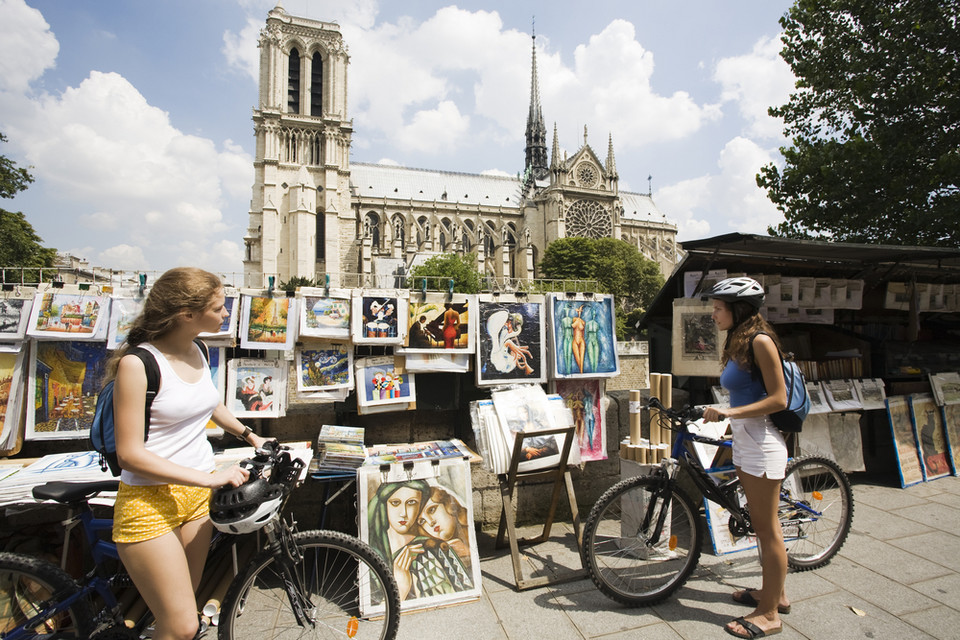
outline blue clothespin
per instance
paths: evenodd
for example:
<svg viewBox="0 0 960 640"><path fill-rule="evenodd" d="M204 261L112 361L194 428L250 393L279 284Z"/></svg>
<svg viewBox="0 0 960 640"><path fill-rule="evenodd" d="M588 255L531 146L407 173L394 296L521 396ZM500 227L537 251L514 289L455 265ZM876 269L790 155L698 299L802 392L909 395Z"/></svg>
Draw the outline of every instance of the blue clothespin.
<svg viewBox="0 0 960 640"><path fill-rule="evenodd" d="M330 287L330 276L329 274L325 274L325 294L324 292L325 297L329 297Z"/></svg>
<svg viewBox="0 0 960 640"><path fill-rule="evenodd" d="M426 292L426 288L427 284L426 278L421 279L421 293L424 298L425 298Z"/></svg>
<svg viewBox="0 0 960 640"><path fill-rule="evenodd" d="M268 287L267 291L268 297L272 297L273 295L275 280L275 276L268 276Z"/></svg>
<svg viewBox="0 0 960 640"><path fill-rule="evenodd" d="M142 274L138 274L139 283L138 292L139 297L144 298L147 279L147 275L144 273L140 273Z"/></svg>
<svg viewBox="0 0 960 640"><path fill-rule="evenodd" d="M451 299L454 291L454 279L450 278L448 282L448 295Z"/></svg>

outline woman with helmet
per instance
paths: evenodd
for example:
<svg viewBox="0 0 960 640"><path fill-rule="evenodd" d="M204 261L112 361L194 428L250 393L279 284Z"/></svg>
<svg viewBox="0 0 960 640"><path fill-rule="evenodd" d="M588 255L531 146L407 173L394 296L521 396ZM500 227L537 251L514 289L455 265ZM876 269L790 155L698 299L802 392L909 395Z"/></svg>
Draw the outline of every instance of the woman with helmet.
<svg viewBox="0 0 960 640"><path fill-rule="evenodd" d="M787 557L778 517L779 492L787 460L787 448L783 437L768 416L787 407L786 387L781 365L779 341L772 327L759 313L764 299L763 287L755 280L745 276L721 280L704 297L713 300L713 319L718 328L727 333L722 355L723 370L720 379L721 385L730 393L730 409L708 407L704 412L704 421L730 420L733 437L733 462L745 494L761 554L761 589L746 589L733 593L736 602L753 607L754 611L729 623L724 629L733 636L751 638L778 633L783 629L779 616L791 610L784 589L787 566Z"/></svg>
<svg viewBox="0 0 960 640"><path fill-rule="evenodd" d="M211 419L226 431L259 448L266 441L237 420L225 406L211 378L209 366L195 339L202 332L216 332L227 313L223 288L218 276L196 268L175 268L164 273L151 288L141 312L109 365L115 377L114 398L117 455L123 471L114 509L113 538L124 566L156 619L155 640L188 640L196 636L199 624L195 597L213 530L208 515L211 488L227 485L238 486L248 480L248 471L236 465L215 472L213 452L206 435L206 423ZM149 438L145 439L146 372L142 361L127 351L134 346L141 346L155 357L161 373L161 384L149 410Z"/></svg>

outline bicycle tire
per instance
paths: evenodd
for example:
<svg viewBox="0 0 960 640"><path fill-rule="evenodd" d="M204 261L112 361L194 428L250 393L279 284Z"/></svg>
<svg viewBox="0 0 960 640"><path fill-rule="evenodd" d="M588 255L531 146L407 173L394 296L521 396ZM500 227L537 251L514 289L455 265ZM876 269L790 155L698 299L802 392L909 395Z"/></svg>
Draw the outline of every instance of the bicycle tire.
<svg viewBox="0 0 960 640"><path fill-rule="evenodd" d="M313 530L295 533L294 538L303 557L297 565L298 582L313 604L310 614L316 624L312 627L299 627L283 586L280 565L276 556L269 550L260 553L244 572L232 581L225 596L219 619L219 640L263 640L269 638L341 638L392 640L397 635L400 613L400 597L392 569L381 556L368 545L355 537L334 531ZM361 611L362 605L374 603L378 597L382 598L377 612L371 615L370 608Z"/></svg>
<svg viewBox="0 0 960 640"><path fill-rule="evenodd" d="M652 526L643 531L639 530L651 493L659 489L662 483L660 479L642 476L622 481L606 491L591 510L584 527L582 560L593 581L600 591L613 600L629 606L649 605L665 599L684 584L699 561L703 534L698 512L685 494L675 490L671 492L670 507L664 527L666 538L653 547L647 541Z"/></svg>
<svg viewBox="0 0 960 640"><path fill-rule="evenodd" d="M37 605L54 601L59 597L75 595L80 589L79 584L67 573L55 565L39 558L14 553L0 552L0 633L9 633L26 622L37 613ZM85 598L80 598L64 612L46 620L24 637L38 639L47 638L87 640L93 634L94 614L90 602Z"/></svg>
<svg viewBox="0 0 960 640"><path fill-rule="evenodd" d="M840 549L847 538L852 522L854 506L852 489L848 477L835 461L815 455L793 459L787 466L782 487L789 500L780 499L779 518L787 551L788 565L799 572L825 566ZM796 506L796 501L816 511L819 515L812 514Z"/></svg>

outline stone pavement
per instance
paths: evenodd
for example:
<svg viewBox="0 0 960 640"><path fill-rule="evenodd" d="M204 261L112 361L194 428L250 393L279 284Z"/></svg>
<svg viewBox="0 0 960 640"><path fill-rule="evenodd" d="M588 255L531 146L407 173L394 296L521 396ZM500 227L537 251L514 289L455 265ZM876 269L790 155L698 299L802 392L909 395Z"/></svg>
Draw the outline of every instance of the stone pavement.
<svg viewBox="0 0 960 640"><path fill-rule="evenodd" d="M948 477L901 490L893 477L854 477L854 517L851 533L837 556L825 568L787 575L787 590L792 602L792 613L783 616L783 639L960 639L960 478ZM403 614L398 640L423 640L427 638L485 640L553 640L645 638L650 640L728 638L721 625L750 610L732 602L730 594L738 588L759 586L760 576L755 550L717 557L708 544L693 575L673 597L653 607L626 608L606 598L586 579L517 592L509 550L494 550L494 532L481 532L479 543L484 593L479 601L427 611ZM555 525L549 542L520 549L526 564L525 577L564 568L581 568L571 525ZM522 533L535 536L540 528L532 528Z"/></svg>

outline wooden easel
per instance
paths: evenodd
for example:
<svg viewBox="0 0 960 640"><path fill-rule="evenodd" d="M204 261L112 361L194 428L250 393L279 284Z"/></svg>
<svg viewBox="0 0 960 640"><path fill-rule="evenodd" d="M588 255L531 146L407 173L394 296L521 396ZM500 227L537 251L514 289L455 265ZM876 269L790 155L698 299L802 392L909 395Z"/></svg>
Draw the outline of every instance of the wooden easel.
<svg viewBox="0 0 960 640"><path fill-rule="evenodd" d="M566 489L571 510L578 551L582 549L582 541L579 514L574 490L568 466L568 460L571 446L575 438L575 427L557 429L516 433L512 457L508 473L498 475L502 500L502 508L496 543L497 548L504 548L504 535L508 538L512 559L517 589L523 590L585 577L588 573L582 568L565 572L552 576L542 576L524 579L519 551L519 547L548 541L562 487ZM538 537L518 539L515 524L515 496L519 483L552 480L554 484L551 502L542 533ZM520 473L517 466L523 461L522 444L528 438L565 435L559 464L554 468Z"/></svg>

